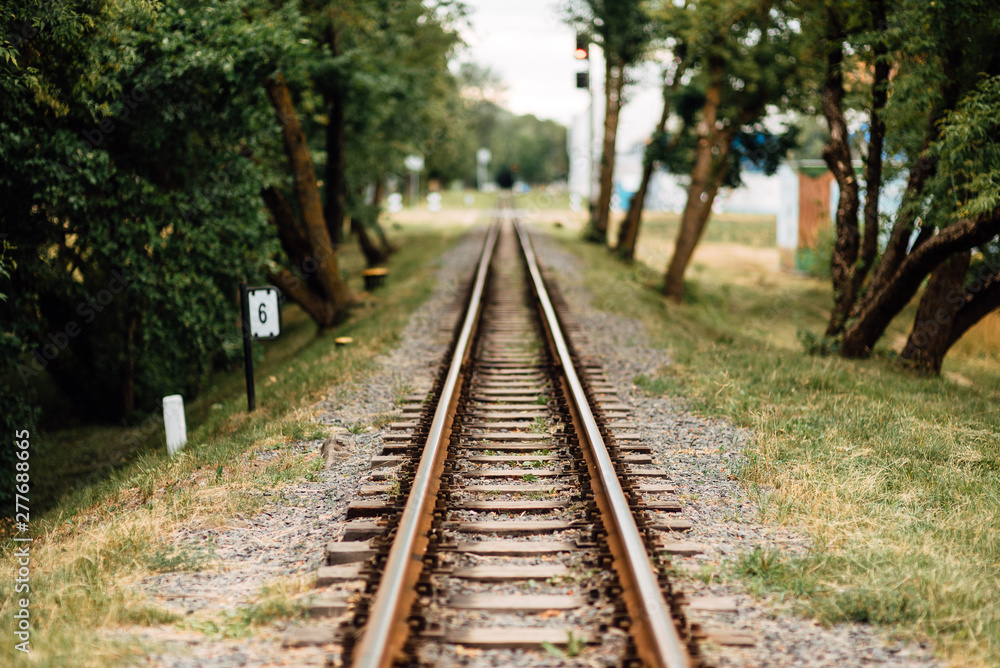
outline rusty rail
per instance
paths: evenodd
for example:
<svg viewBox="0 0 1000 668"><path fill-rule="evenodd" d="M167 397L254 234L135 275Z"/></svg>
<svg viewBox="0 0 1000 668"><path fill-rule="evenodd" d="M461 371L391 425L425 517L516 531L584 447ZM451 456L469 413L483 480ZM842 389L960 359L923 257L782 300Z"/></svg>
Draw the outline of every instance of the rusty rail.
<svg viewBox="0 0 1000 668"><path fill-rule="evenodd" d="M482 297L501 221L497 216L485 240L467 310L440 397L413 481L382 576L368 615L368 622L355 650L352 663L355 668L383 668L390 666L406 640L406 621L416 596L413 588L422 568L422 558L428 545L427 532L431 523L455 405L461 392L463 369L467 362L482 306Z"/></svg>
<svg viewBox="0 0 1000 668"><path fill-rule="evenodd" d="M624 588L625 602L636 625L633 631L639 656L647 665L671 668L690 668L692 661L672 619L671 612L651 567L651 561L619 480L606 445L592 411L584 388L576 372L574 362L536 260L532 243L524 227L515 217L515 226L545 326L562 370L568 400L591 473L591 486L603 493L595 495L608 536L610 549L615 558L614 564Z"/></svg>

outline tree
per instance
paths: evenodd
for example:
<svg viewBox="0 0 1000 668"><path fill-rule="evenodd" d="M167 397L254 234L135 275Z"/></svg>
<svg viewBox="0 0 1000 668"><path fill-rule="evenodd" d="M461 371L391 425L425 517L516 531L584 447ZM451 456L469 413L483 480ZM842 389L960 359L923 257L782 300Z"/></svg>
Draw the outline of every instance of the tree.
<svg viewBox="0 0 1000 668"><path fill-rule="evenodd" d="M265 187L263 194L286 255L306 278L302 280L286 268L270 273L269 277L294 301L300 305L321 327L333 326L343 320L352 301L351 293L340 274L336 250L325 218L314 167L304 133L293 105L287 83L280 73L268 78L265 85L269 97L282 127L282 141L292 175L295 199L302 218L301 228L290 205L279 190L273 186Z"/></svg>
<svg viewBox="0 0 1000 668"><path fill-rule="evenodd" d="M657 149L670 151L676 148L676 142L669 146L664 146L668 141L666 131L667 123L671 115L672 100L683 78L688 64L682 55L675 53L671 62L665 66L662 75L663 82L662 86L663 102L661 115L644 153L643 170L639 186L630 203L629 209L619 229L616 251L621 259L631 262L634 258L641 221L642 213L650 182L657 162L656 157ZM673 48L677 50L677 44L672 44Z"/></svg>
<svg viewBox="0 0 1000 668"><path fill-rule="evenodd" d="M247 156L263 150L267 115L258 85L292 41L287 12L277 12L270 23L250 20L260 7L249 1L209 7L191 1L165 6L134 0L107 0L96 3L20 3L4 12L4 35L14 26L32 25L30 37L8 45L0 77L5 102L0 120L0 152L6 165L19 165L0 174L0 230L14 246L2 310L4 329L24 352L5 361L5 376L26 393L44 377L51 379L87 419L118 420L154 408L165 393L194 394L212 369L236 361L239 349L233 328L234 297L240 277L256 278L275 246L257 197L263 173Z"/></svg>
<svg viewBox="0 0 1000 668"><path fill-rule="evenodd" d="M994 4L972 0L943 7L921 2L869 3L867 14L831 2L823 8L825 72L822 107L832 132L824 155L841 188L836 221L836 243L831 261L835 299L826 333L844 357L867 356L886 328L930 276L903 357L922 370L937 372L949 347L975 322L999 305L995 241L1000 229L1000 195L996 186L1000 160L997 150L1000 57L991 45L1000 15ZM859 105L869 117L864 177L865 203L860 226L860 186L851 164L852 152L844 111L848 84L860 88L858 70L870 89ZM878 241L886 236L879 210L886 156L907 176L901 205L892 219L884 247Z"/></svg>
<svg viewBox="0 0 1000 668"><path fill-rule="evenodd" d="M454 96L447 100L448 135L441 135L426 154L428 177L448 182L456 179L475 184L478 179L476 151L482 147L490 150L493 171L511 168L514 178L529 184L545 184L565 177L568 169L567 136L566 128L555 121L539 119L532 115L515 115L501 105L503 83L494 72L471 63L463 63L460 67Z"/></svg>
<svg viewBox="0 0 1000 668"><path fill-rule="evenodd" d="M1000 306L1000 264L997 247L1000 230L1000 190L997 185L1000 171L1000 121L996 111L1000 108L1000 74L982 79L974 89L965 93L955 109L945 114L938 126L940 135L929 152L935 162L935 174L927 179L924 191L935 210L923 214L924 219L936 222L935 234L919 233L895 272L878 291L866 294L857 312L857 321L848 324L844 336L845 356L856 356L860 341L870 349L875 340L864 338L864 334L887 326L886 316L897 314L913 296L924 278L930 279L921 298L913 326L902 354L903 358L922 371L938 373L947 350L973 325Z"/></svg>
<svg viewBox="0 0 1000 668"><path fill-rule="evenodd" d="M844 112L844 44L849 30L856 32L864 28L863 12L848 12L854 26L847 26L839 8L832 4L826 7L827 29L823 41L827 43L825 75L822 93L822 109L829 125L830 134L822 155L838 184L840 195L835 216L836 244L831 260L831 273L836 301L827 330L827 336L835 336L842 331L847 315L872 264L877 250L879 187L869 189L865 206L865 237L862 244L858 223L859 201L859 183L853 167L847 123ZM867 182L880 183L885 126L882 116L886 102L889 65L884 35L886 30L884 1L878 0L870 5L870 24L875 28L877 37L874 42L869 152L865 165ZM859 249L862 245L864 250L859 259Z"/></svg>
<svg viewBox="0 0 1000 668"><path fill-rule="evenodd" d="M450 54L459 41L453 25L463 16L462 6L450 1L427 3L415 0L354 0L342 3L310 2L305 5L316 47L308 64L311 85L322 96L325 113L325 197L324 212L331 240L336 248L342 241L344 222L348 216L370 266L384 262L391 248L380 241L386 236L377 221L387 175L399 171L404 156L410 153L429 153L449 142L453 133L448 120L455 89L454 79L447 67Z"/></svg>
<svg viewBox="0 0 1000 668"><path fill-rule="evenodd" d="M640 0L571 0L568 6L569 21L579 29L591 36L603 49L605 68L605 111L599 181L600 185L598 199L587 232L587 239L606 243L612 193L615 156L615 148L620 110L625 101L624 95L629 69L644 58L653 38L653 24L645 9L645 3Z"/></svg>
<svg viewBox="0 0 1000 668"><path fill-rule="evenodd" d="M666 272L663 294L676 302L683 302L685 272L706 225L715 198L721 185L738 185L742 163L747 160L773 172L784 152L792 145L794 135L787 132L775 138L761 122L770 105L787 106L796 98L800 71L796 56L799 40L790 4L768 0L704 0L693 5L672 5L663 10L667 15L685 13L685 20L677 23L685 55L690 61L689 69L695 73L689 85L678 94L685 100L681 115L685 121L683 132L693 131L689 156L667 157L676 164L690 163L687 197L673 254ZM696 118L691 103L701 99Z"/></svg>

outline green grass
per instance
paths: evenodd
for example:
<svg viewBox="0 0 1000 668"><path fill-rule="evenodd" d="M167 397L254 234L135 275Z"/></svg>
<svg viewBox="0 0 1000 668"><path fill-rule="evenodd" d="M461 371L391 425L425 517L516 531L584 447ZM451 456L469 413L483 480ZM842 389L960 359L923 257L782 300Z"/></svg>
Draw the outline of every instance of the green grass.
<svg viewBox="0 0 1000 668"><path fill-rule="evenodd" d="M552 656L559 659L565 659L577 657L582 653L586 646L586 642L581 638L575 637L572 631L567 631L567 640L565 645L565 649L560 649L551 643L546 641L542 643L542 647Z"/></svg>
<svg viewBox="0 0 1000 668"><path fill-rule="evenodd" d="M813 547L801 558L756 550L741 557L733 572L759 594L790 598L801 612L825 623L864 621L883 625L905 636L929 636L941 652L961 665L1000 665L1000 443L1000 360L994 348L958 346L946 360L942 378L917 377L895 365L893 351L913 320L912 306L892 324L883 344L870 360L855 361L805 355L796 337L798 329L821 332L831 299L828 285L818 280L772 275L735 281L724 265L692 271L687 306L667 304L655 290L660 280L658 271L619 264L604 250L575 242L563 234L587 267L585 281L597 307L644 321L653 344L668 351L675 363L634 382L647 393L682 396L697 411L725 417L754 431L742 465L733 471L759 505L759 515L748 520L790 525L810 535Z"/></svg>
<svg viewBox="0 0 1000 668"><path fill-rule="evenodd" d="M549 420L547 418L539 416L533 420L529 428L532 433L537 433L539 434L547 432L550 426Z"/></svg>
<svg viewBox="0 0 1000 668"><path fill-rule="evenodd" d="M168 543L164 543L144 553L145 566L152 572L187 572L203 570L210 567L214 561L218 558L214 550L214 545L210 543L206 546L190 547L180 547Z"/></svg>
<svg viewBox="0 0 1000 668"><path fill-rule="evenodd" d="M33 653L28 660L9 642L0 646L0 663L7 665L59 666L112 666L137 655L108 639L105 631L127 624L159 624L178 621L175 615L149 604L133 584L154 573L215 567L216 560L208 545L195 550L172 547L169 537L177 531L223 526L236 514L251 515L261 507L264 491L273 494L288 482L313 478L322 462L317 451L303 455L283 446L299 440L324 438L326 430L311 420L307 407L346 384L364 380L378 356L396 343L410 312L430 295L435 269L428 262L457 237L457 229L423 229L398 240L401 251L390 260L390 283L359 306L345 325L322 333L295 307L285 309L283 337L260 346L263 355L256 366L257 411L247 414L242 370L217 375L199 398L185 403L190 437L185 450L172 459L166 456L160 424L154 421L136 428L87 427L46 434L46 454L33 459L33 478L40 486L32 501L47 493L51 510L32 519L36 539L32 546L31 601ZM279 595L273 602L204 621L206 632L241 633L274 616L297 614L295 606ZM13 629L13 599L0 599L0 627ZM7 541L0 555L0 568L14 573L13 543ZM345 269L360 268L361 260L351 246L344 256ZM337 348L334 337L353 336L355 344ZM277 453L265 462L256 457L265 450Z"/></svg>
<svg viewBox="0 0 1000 668"><path fill-rule="evenodd" d="M656 396L666 394L679 389L669 374L669 370L662 370L661 375L649 376L644 374L637 376L633 379L633 383L649 396Z"/></svg>
<svg viewBox="0 0 1000 668"><path fill-rule="evenodd" d="M258 595L253 604L242 606L234 610L225 610L206 616L186 619L178 624L179 628L201 632L213 640L243 638L252 635L254 627L265 625L275 620L300 618L305 615L305 606L291 595L301 592L304 588L301 580L291 580L265 586Z"/></svg>

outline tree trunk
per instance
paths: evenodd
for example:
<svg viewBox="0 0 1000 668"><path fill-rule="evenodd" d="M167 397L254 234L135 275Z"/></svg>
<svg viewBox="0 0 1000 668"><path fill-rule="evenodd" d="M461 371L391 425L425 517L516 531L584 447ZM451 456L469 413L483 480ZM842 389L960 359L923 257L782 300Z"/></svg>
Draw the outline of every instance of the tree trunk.
<svg viewBox="0 0 1000 668"><path fill-rule="evenodd" d="M898 269L879 292L869 291L860 306L856 317L844 330L840 351L842 356L850 358L867 356L895 315L912 299L924 278L953 254L966 251L991 239L1000 232L1000 212L995 211L970 219L966 219L945 228L908 254Z"/></svg>
<svg viewBox="0 0 1000 668"><path fill-rule="evenodd" d="M663 294L679 304L684 301L684 277L687 267L704 230L718 189L724 176L733 134L733 129L720 130L716 128L722 88L722 62L714 61L711 66L710 81L699 127L699 138L689 184L686 203L673 254L665 275Z"/></svg>
<svg viewBox="0 0 1000 668"><path fill-rule="evenodd" d="M950 333L955 317L965 298L964 284L971 257L970 250L952 255L935 269L921 298L912 329L901 355L917 369L924 372L939 373L942 360L950 344Z"/></svg>
<svg viewBox="0 0 1000 668"><path fill-rule="evenodd" d="M271 185L261 190L262 197L271 214L273 223L278 234L282 247L289 259L294 265L299 266L311 257L312 251L309 241L299 225L292 207L282 193Z"/></svg>
<svg viewBox="0 0 1000 668"><path fill-rule="evenodd" d="M949 334L948 349L956 342L974 325L986 316L1000 308L1000 270L997 266L988 267L984 265L979 268L979 274L967 290L965 300L956 314L955 319Z"/></svg>
<svg viewBox="0 0 1000 668"><path fill-rule="evenodd" d="M380 175L376 181L372 196L372 205L376 211L372 223L381 244L383 252L389 257L397 251L396 247L389 240L379 219L379 215L381 211L381 204L385 197L386 183L385 175Z"/></svg>
<svg viewBox="0 0 1000 668"><path fill-rule="evenodd" d="M873 30L881 36L874 44L874 70L872 86L872 108L870 116L870 137L865 170L866 196L863 217L864 224L860 260L853 268L851 280L852 307L875 260L878 251L879 223L879 204L881 188L883 163L882 156L886 127L883 115L887 100L890 71L890 64L885 36L887 27L885 0L874 0L870 5Z"/></svg>
<svg viewBox="0 0 1000 668"><path fill-rule="evenodd" d="M374 241L369 233L367 226L361 218L357 216L351 216L351 229L358 237L359 244L365 256L367 265L373 267L384 263L388 258L388 254L381 249L378 244Z"/></svg>
<svg viewBox="0 0 1000 668"><path fill-rule="evenodd" d="M372 195L370 205L375 208L379 208L385 195L386 186L384 177L380 176L376 181L372 190Z"/></svg>
<svg viewBox="0 0 1000 668"><path fill-rule="evenodd" d="M271 222L275 227L283 249L296 273L288 272L273 275L282 277L283 289L290 298L304 308L317 323L332 322L333 318L332 308L325 300L325 293L316 273L319 264L312 254L312 249L308 240L301 228L290 205L281 192L270 186L262 190L262 196L271 214ZM298 283L294 288L289 287L292 280Z"/></svg>
<svg viewBox="0 0 1000 668"><path fill-rule="evenodd" d="M320 327L326 327L335 322L330 304L316 291L311 289L307 282L302 281L288 269L281 268L276 272L268 272L269 281L279 287L286 296L300 306Z"/></svg>
<svg viewBox="0 0 1000 668"><path fill-rule="evenodd" d="M123 418L131 416L135 409L135 358L136 338L138 334L139 320L139 314L129 309L126 319L126 324L124 354L124 359L122 367L122 402L121 409Z"/></svg>
<svg viewBox="0 0 1000 668"><path fill-rule="evenodd" d="M924 184L933 175L936 168L936 158L924 152L910 171L900 206L895 218L886 247L876 267L867 290L868 294L881 292L905 260L916 221L915 209L921 197ZM921 229L921 235L934 233L932 229ZM854 316L861 305L857 305L850 315ZM930 144L927 136L924 143L925 149Z"/></svg>
<svg viewBox="0 0 1000 668"><path fill-rule="evenodd" d="M837 182L840 192L835 221L836 239L831 261L831 270L834 298L834 304L826 332L826 336L835 336L841 332L855 298L851 288L851 273L857 259L859 246L858 221L859 200L857 179L854 174L848 141L849 137L843 110L843 47L844 31L834 10L829 11L830 33L827 38L828 49L825 80L822 95L822 108L830 129L830 136L822 154Z"/></svg>
<svg viewBox="0 0 1000 668"><path fill-rule="evenodd" d="M908 252L912 254L919 244L927 240L935 231L930 228L921 228L917 241L910 249L910 241L918 219L918 213L925 183L936 173L937 159L928 149L939 137L939 123L946 111L954 108L960 93L960 78L958 74L964 55L960 49L949 49L945 53L941 63L944 74L940 98L931 112L925 131L920 156L910 170L906 188L887 243L868 287L868 293L878 293L883 290L906 260ZM859 303L852 312L852 317L863 307Z"/></svg>
<svg viewBox="0 0 1000 668"><path fill-rule="evenodd" d="M953 345L974 325L984 317L1000 308L1000 272L997 267L983 264L977 268L973 281L966 287L967 268L971 254L967 252L954 257L935 272L922 298L916 319L901 357L912 362L918 370L936 374L940 373L944 357ZM943 291L935 282L949 287Z"/></svg>
<svg viewBox="0 0 1000 668"><path fill-rule="evenodd" d="M299 205L313 261L310 267L323 291L323 301L329 305L327 315L316 323L324 327L333 325L344 317L352 301L350 290L340 275L337 259L325 221L314 168L305 138L295 111L287 85L281 74L267 80L265 85L276 112L283 125L282 129L283 143L293 176L295 195ZM279 225L288 224L278 220Z"/></svg>
<svg viewBox="0 0 1000 668"><path fill-rule="evenodd" d="M696 200L692 203L690 187L688 202L682 215L681 225L671 260L666 273L663 294L677 303L682 303L684 299L684 275L705 228L716 196L727 166L732 137L726 132L723 142L719 146L718 167L710 177L706 188L701 190Z"/></svg>
<svg viewBox="0 0 1000 668"><path fill-rule="evenodd" d="M617 252L620 258L631 263L634 259L638 234L641 223L641 216L651 177L654 170L653 160L647 159L644 164L642 177L639 188L633 197L628 212L623 220L619 229L617 248Z"/></svg>
<svg viewBox="0 0 1000 668"><path fill-rule="evenodd" d="M620 62L613 62L610 58L605 61L605 119L604 124L598 200L593 222L594 228L590 236L591 240L607 243L607 232L612 194L617 129L621 104L621 96L624 79L624 66Z"/></svg>
<svg viewBox="0 0 1000 668"><path fill-rule="evenodd" d="M878 248L879 224L878 210L882 177L882 155L886 125L882 117L887 99L887 90L890 68L885 41L881 38L875 41L868 152L865 164L866 193L863 231L858 228L859 188L853 171L843 110L843 29L831 12L831 33L827 41L834 45L828 55L827 73L823 94L823 109L831 130L830 140L824 149L824 157L836 179L841 192L836 217L836 242L831 261L831 272L834 291L834 302L825 336L834 337L842 333L847 320L857 304L861 289L875 260ZM887 28L884 1L874 0L869 7L874 32L884 35Z"/></svg>
<svg viewBox="0 0 1000 668"><path fill-rule="evenodd" d="M619 229L617 252L622 259L631 262L634 258L641 218L648 187L654 170L654 162L646 156L644 161L642 177L639 188L633 197L628 212ZM681 77L682 71L679 67L671 82L664 81L663 90L663 105L660 118L653 135L654 139L663 133L671 110L670 94Z"/></svg>
<svg viewBox="0 0 1000 668"><path fill-rule="evenodd" d="M344 227L346 212L345 122L344 98L340 89L334 85L329 93L326 100L329 111L329 122L326 132L326 147L327 153L325 189L326 193L324 212L331 241L335 249L343 243ZM329 43L332 55L336 57L340 55L339 33L332 24L329 33Z"/></svg>

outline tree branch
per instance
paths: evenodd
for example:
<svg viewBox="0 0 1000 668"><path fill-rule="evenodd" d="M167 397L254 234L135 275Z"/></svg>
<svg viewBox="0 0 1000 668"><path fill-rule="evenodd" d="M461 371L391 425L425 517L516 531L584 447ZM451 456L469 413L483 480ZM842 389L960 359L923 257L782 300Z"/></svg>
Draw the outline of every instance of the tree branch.
<svg viewBox="0 0 1000 668"><path fill-rule="evenodd" d="M970 328L991 312L1000 308L1000 271L997 271L985 281L981 289L967 295L966 300L957 313L951 330L948 343L949 347L957 341Z"/></svg>
<svg viewBox="0 0 1000 668"><path fill-rule="evenodd" d="M317 261L317 277L337 317L345 313L352 301L349 288L340 276L336 255L323 214L323 209L311 156L284 77L279 73L266 80L265 86L277 115L282 123L283 143L293 176L295 193L302 216L306 234L314 257Z"/></svg>
<svg viewBox="0 0 1000 668"><path fill-rule="evenodd" d="M261 194L271 214L272 221L277 231L282 247L292 264L300 265L308 258L312 257L309 241L301 229L290 205L282 193L271 185L261 190Z"/></svg>
<svg viewBox="0 0 1000 668"><path fill-rule="evenodd" d="M855 323L846 330L842 341L841 354L846 357L858 357L867 355L890 321L914 295L925 277L952 254L970 249L991 239L1000 233L1000 211L994 211L969 219L965 219L945 228L908 255L896 272L880 291L869 293Z"/></svg>
<svg viewBox="0 0 1000 668"><path fill-rule="evenodd" d="M870 138L865 169L866 197L863 216L864 224L860 262L854 264L851 280L851 302L852 306L860 289L874 262L877 252L879 229L879 203L882 180L882 156L886 127L882 112L886 107L890 69L885 34L887 27L885 0L873 0L870 5L873 28L879 36L874 45L874 72L872 86L872 107L870 115Z"/></svg>

